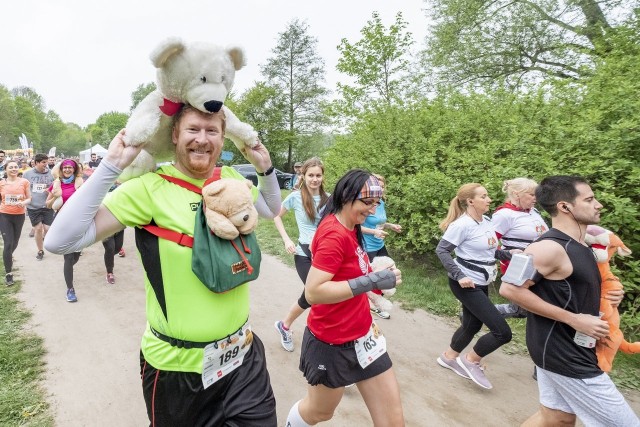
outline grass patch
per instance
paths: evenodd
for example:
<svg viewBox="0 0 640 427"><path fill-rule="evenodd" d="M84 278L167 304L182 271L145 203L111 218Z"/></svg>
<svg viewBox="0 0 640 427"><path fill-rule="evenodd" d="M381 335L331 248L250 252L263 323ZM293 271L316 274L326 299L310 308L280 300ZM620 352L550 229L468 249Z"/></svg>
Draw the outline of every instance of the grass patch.
<svg viewBox="0 0 640 427"><path fill-rule="evenodd" d="M43 378L45 369L43 358L45 352L42 338L23 329L31 314L22 308L14 295L19 290L20 282L16 281L15 286L7 287L3 282L0 286L0 426L28 426L49 427L55 425L45 396L45 392L39 385Z"/></svg>
<svg viewBox="0 0 640 427"><path fill-rule="evenodd" d="M394 258L402 271L403 283L399 288L393 299L400 302L405 310L423 309L434 314L449 317L455 322L461 309L459 301L454 297L449 288L447 276L444 269L434 255L420 258L410 255L398 255L394 254ZM610 375L617 386L640 391L640 355L627 355L619 352L616 357L613 370ZM260 244L261 249L266 253L276 256L286 264L290 266L294 265L292 256L285 251L283 243L273 221L261 219L256 231ZM501 349L509 354L527 355L525 335L526 319L509 319L508 321L513 333L513 340ZM298 234L297 227L293 213L289 213L282 218L288 234L295 243ZM498 293L498 282L489 289L490 297L495 303L507 302ZM284 189L282 193L283 200L290 192ZM481 334L487 333L484 329Z"/></svg>

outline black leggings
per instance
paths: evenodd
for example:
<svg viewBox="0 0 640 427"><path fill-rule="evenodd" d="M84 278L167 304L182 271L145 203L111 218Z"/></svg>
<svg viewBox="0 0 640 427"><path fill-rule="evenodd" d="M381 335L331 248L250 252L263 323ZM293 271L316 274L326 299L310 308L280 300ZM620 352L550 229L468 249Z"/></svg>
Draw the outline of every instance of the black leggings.
<svg viewBox="0 0 640 427"><path fill-rule="evenodd" d="M105 249L104 256L104 261L107 273L113 273L114 265L114 258L117 253L122 249L123 245L124 234L124 230L122 230L103 240L102 243Z"/></svg>
<svg viewBox="0 0 640 427"><path fill-rule="evenodd" d="M477 286L473 288L462 288L458 282L449 278L449 285L454 295L463 304L463 313L462 324L454 333L450 345L453 350L459 353L463 351L472 340L476 333L480 331L483 324L489 328L490 332L484 335L478 340L473 349L478 356L484 357L510 341L513 336L509 325L490 300L488 296L488 286Z"/></svg>
<svg viewBox="0 0 640 427"><path fill-rule="evenodd" d="M310 258L306 256L294 255L295 268L299 276L304 286L305 283L312 264L312 262ZM311 306L306 299L304 289L298 301L298 305L304 310L310 308Z"/></svg>
<svg viewBox="0 0 640 427"><path fill-rule="evenodd" d="M80 257L80 252L73 252L75 253L65 254L64 257L64 276L67 288L69 289L73 288L73 267L78 261Z"/></svg>
<svg viewBox="0 0 640 427"><path fill-rule="evenodd" d="M13 258L12 257L14 252L18 245L23 225L25 221L25 214L14 214L0 213L0 228L2 236L4 242L3 259L6 274L12 271Z"/></svg>

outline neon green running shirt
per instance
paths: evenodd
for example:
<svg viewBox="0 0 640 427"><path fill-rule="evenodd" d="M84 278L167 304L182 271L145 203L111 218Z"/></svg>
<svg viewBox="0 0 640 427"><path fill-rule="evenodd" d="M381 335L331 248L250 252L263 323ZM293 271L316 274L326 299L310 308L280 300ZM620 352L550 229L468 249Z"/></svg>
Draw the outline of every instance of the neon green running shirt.
<svg viewBox="0 0 640 427"><path fill-rule="evenodd" d="M147 326L142 338L141 349L146 360L156 369L163 370L202 373L203 349L187 349L174 347L152 334L149 326L167 336L188 341L209 342L223 338L237 331L247 320L249 312L249 287L247 283L222 294L212 293L191 271L192 249L164 239L158 238L145 230L136 227L136 245L145 271L146 308ZM177 177L201 188L205 180L198 180L187 177L171 165L161 167L156 173L149 173L128 181L107 195L103 203L122 225L133 227L154 223L158 226L193 236L196 210L202 196L161 178L158 173ZM221 178L244 179L234 168L222 167ZM255 203L259 191L254 187L252 191Z"/></svg>

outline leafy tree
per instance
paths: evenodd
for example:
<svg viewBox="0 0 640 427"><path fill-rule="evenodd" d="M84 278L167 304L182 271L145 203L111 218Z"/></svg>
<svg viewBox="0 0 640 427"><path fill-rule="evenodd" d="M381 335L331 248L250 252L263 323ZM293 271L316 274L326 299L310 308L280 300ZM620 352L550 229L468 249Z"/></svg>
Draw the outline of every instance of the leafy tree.
<svg viewBox="0 0 640 427"><path fill-rule="evenodd" d="M131 113L143 99L150 93L156 90L157 86L154 82L150 82L145 84L141 84L132 92L131 97L132 103L130 109Z"/></svg>
<svg viewBox="0 0 640 427"><path fill-rule="evenodd" d="M34 143L34 149L40 149L40 145L41 137L39 125L39 116L43 112L36 110L34 106L28 99L18 95L14 100L16 115L16 120L13 125L13 135L20 135L24 133L28 140ZM16 139L12 146L19 147L19 143Z"/></svg>
<svg viewBox="0 0 640 427"><path fill-rule="evenodd" d="M86 148L89 144L90 134L86 132L75 123L66 123L65 128L56 145L56 154L64 154L68 156L75 155Z"/></svg>
<svg viewBox="0 0 640 427"><path fill-rule="evenodd" d="M26 86L20 86L15 88L11 90L13 97L21 97L29 101L36 111L44 112L46 108L46 104L43 97L37 93L34 89Z"/></svg>
<svg viewBox="0 0 640 427"><path fill-rule="evenodd" d="M55 111L49 109L44 118L40 123L40 131L42 140L38 148L40 152L48 152L51 147L58 146L62 140L63 134L66 129L66 125Z"/></svg>
<svg viewBox="0 0 640 427"><path fill-rule="evenodd" d="M324 62L318 55L316 51L317 40L308 34L308 25L296 19L290 23L285 31L279 34L276 47L272 49L273 56L268 59L266 64L261 67L261 71L266 80L282 94L284 105L284 124L287 130L287 135L283 140L287 145L287 165L291 166L294 149L301 144L301 136L316 133L327 121L321 107L321 101L327 93L327 89L321 85L324 80Z"/></svg>
<svg viewBox="0 0 640 427"><path fill-rule="evenodd" d="M7 88L0 84L0 148L9 148L11 141L18 141L18 136L15 132L14 126L17 119L17 116L14 103L13 98Z"/></svg>
<svg viewBox="0 0 640 427"><path fill-rule="evenodd" d="M263 144L269 149L273 163L277 168L284 168L287 163L288 143L288 132L285 119L286 107L285 96L279 88L262 82L256 82L253 87L246 90L237 100L227 99L225 105L232 109L239 118L253 126ZM238 153L238 158L243 159Z"/></svg>
<svg viewBox="0 0 640 427"><path fill-rule="evenodd" d="M103 113L95 122L95 123L88 126L87 129L91 137L90 142L93 144L99 143L103 145L108 145L115 135L125 126L129 116L125 113L115 112Z"/></svg>
<svg viewBox="0 0 640 427"><path fill-rule="evenodd" d="M565 79L578 79L593 74L596 60L611 50L610 38L617 23L631 14L633 1L615 0L435 0L429 2L432 18L436 22L424 53L428 64L440 69L442 78L452 83L483 82L497 83L500 79L511 85L519 85L524 81L550 77Z"/></svg>
<svg viewBox="0 0 640 427"><path fill-rule="evenodd" d="M351 77L355 80L353 84L338 83L338 91L342 98L339 104L339 111L350 116L354 115L376 102L382 102L388 105L401 102L411 80L407 78L410 70L410 49L414 42L411 33L406 31L407 23L400 12L396 15L395 23L386 28L383 24L378 12L373 12L372 17L361 30L362 38L353 44L344 37L337 48L341 54L337 64L337 70Z"/></svg>

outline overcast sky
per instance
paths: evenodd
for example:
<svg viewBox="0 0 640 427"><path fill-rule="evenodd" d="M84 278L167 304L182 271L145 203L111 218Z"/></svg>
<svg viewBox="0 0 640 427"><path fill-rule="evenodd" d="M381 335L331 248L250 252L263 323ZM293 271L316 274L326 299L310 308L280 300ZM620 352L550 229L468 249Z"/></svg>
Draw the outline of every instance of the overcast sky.
<svg viewBox="0 0 640 427"><path fill-rule="evenodd" d="M65 122L74 122L82 126L95 122L100 114L111 111L129 112L131 92L140 84L155 81L155 70L149 59L149 54L160 41L169 36L178 36L187 42L204 40L223 45L240 45L245 51L248 65L236 73L234 91L239 94L260 79L259 65L265 63L277 41L277 35L285 30L289 22L296 18L307 21L310 34L318 39L318 53L325 61L328 88L333 89L341 77L335 69L338 57L337 46L343 37L354 43L360 39L360 30L371 17L372 11L378 11L386 28L393 23L397 12L401 11L418 46L422 45L429 24L423 10L426 6L422 0L326 0L322 1L288 0L236 0L224 2L212 0L98 1L76 0L18 0L3 2L0 24L0 83L10 89L17 86L31 86L44 98L47 108L55 110Z"/></svg>

